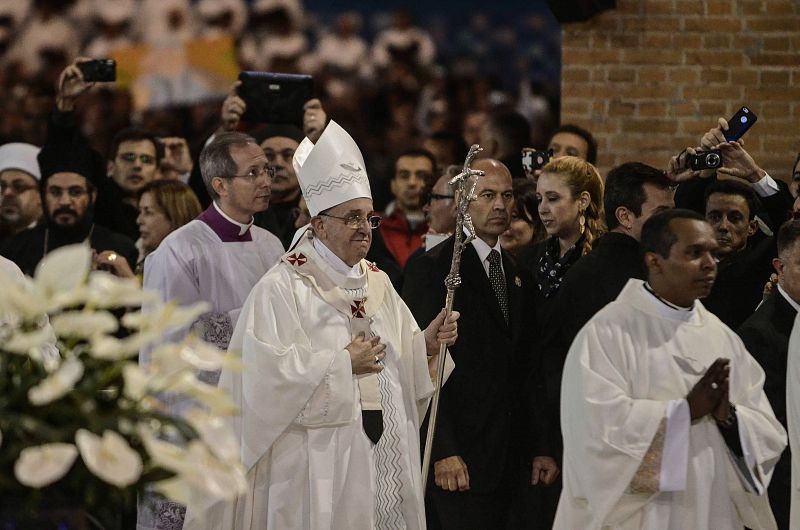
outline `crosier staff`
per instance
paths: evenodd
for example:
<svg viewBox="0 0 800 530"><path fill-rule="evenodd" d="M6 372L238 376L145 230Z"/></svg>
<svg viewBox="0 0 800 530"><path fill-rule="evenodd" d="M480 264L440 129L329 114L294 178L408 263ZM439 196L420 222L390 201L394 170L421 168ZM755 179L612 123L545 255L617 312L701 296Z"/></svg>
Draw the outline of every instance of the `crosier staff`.
<svg viewBox="0 0 800 530"><path fill-rule="evenodd" d="M450 185L455 188L458 198L456 226L454 236L454 247L450 270L444 282L447 289L445 305L446 315L451 313L456 289L461 285L460 266L462 249L476 237L472 220L468 210L470 202L475 199L474 192L477 182L477 178L471 178L485 176L483 171L470 169L470 165L475 157L482 149L479 145L473 144L470 148L464 163L463 170L449 181ZM446 351L446 345L441 343L437 363L437 367L434 393L432 399L431 408L423 458L422 475L423 492L425 492L429 473L432 447L436 424L441 389L443 381ZM467 235L463 234L466 228Z"/></svg>

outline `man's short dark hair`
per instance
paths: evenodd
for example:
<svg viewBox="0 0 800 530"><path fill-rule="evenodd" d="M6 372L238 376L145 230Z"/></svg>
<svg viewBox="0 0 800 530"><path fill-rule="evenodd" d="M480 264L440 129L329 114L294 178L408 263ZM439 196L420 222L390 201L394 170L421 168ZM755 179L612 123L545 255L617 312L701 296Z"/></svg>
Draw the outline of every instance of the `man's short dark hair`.
<svg viewBox="0 0 800 530"><path fill-rule="evenodd" d="M154 134L144 129L136 127L131 127L120 130L114 137L109 152L109 160L113 160L117 157L120 145L124 142L150 141L154 146L156 155L156 165L160 165L161 160L164 158L164 145Z"/></svg>
<svg viewBox="0 0 800 530"><path fill-rule="evenodd" d="M800 238L800 220L792 219L783 224L778 231L777 236L777 250L779 257L787 251L791 249Z"/></svg>
<svg viewBox="0 0 800 530"><path fill-rule="evenodd" d="M516 111L508 109L503 109L491 113L488 118L487 125L489 131L494 138L511 153L521 157L521 149L529 145L531 137L531 129L530 124L524 116Z"/></svg>
<svg viewBox="0 0 800 530"><path fill-rule="evenodd" d="M707 187L705 194L704 203L706 211L709 198L712 194L717 193L727 195L734 195L743 197L746 201L749 208L748 219L753 220L760 208L760 202L755 192L749 185L733 180L717 180Z"/></svg>
<svg viewBox="0 0 800 530"><path fill-rule="evenodd" d="M568 133L576 135L582 138L587 144L587 161L592 164L596 165L598 149L597 141L589 131L579 126L572 124L565 124L554 130L551 136L551 140L557 133Z"/></svg>
<svg viewBox="0 0 800 530"><path fill-rule="evenodd" d="M625 207L637 217L642 216L642 206L646 200L644 185L649 184L663 190L671 187L672 183L661 170L639 162L628 162L614 168L609 172L605 182L604 199L604 207L606 223L608 230L616 229L619 225L619 221L616 216L616 210L620 207Z"/></svg>
<svg viewBox="0 0 800 530"><path fill-rule="evenodd" d="M660 212L650 217L643 225L640 243L642 253L645 254L649 252L658 254L667 259L671 248L677 240L677 238L670 225L672 220L679 219L683 219L696 220L706 222L702 215L692 210L682 209L677 208Z"/></svg>
<svg viewBox="0 0 800 530"><path fill-rule="evenodd" d="M211 184L215 177L235 176L238 168L231 155L230 150L232 146L243 146L249 144L259 145L251 136L238 132L225 132L215 136L212 142L205 146L200 154L199 162L202 179L212 200L219 197Z"/></svg>
<svg viewBox="0 0 800 530"><path fill-rule="evenodd" d="M418 158L423 157L428 159L431 163L432 171L431 176L437 175L437 167L435 157L429 150L422 148L411 148L400 153L395 159L391 178L394 180L397 161L402 157L407 157ZM431 185L434 183L427 183L426 184Z"/></svg>

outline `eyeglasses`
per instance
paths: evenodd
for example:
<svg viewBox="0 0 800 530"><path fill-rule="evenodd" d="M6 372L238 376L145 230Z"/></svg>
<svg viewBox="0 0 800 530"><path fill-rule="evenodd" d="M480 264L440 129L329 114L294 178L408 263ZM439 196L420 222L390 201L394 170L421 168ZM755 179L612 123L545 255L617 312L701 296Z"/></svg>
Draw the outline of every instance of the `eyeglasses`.
<svg viewBox="0 0 800 530"><path fill-rule="evenodd" d="M221 178L240 178L245 179L250 181L254 181L263 175L267 175L270 179L274 178L276 169L272 166L266 165L260 168L251 168L246 174L242 175L234 175L224 176Z"/></svg>
<svg viewBox="0 0 800 530"><path fill-rule="evenodd" d="M343 221L345 225L351 228L356 229L366 222L369 227L373 230L379 227L382 220L381 216L373 215L365 217L356 215L352 215L345 217L336 216L324 213L321 213L317 215L329 217Z"/></svg>
<svg viewBox="0 0 800 530"><path fill-rule="evenodd" d="M21 181L14 181L10 183L0 182L0 193L3 193L10 189L14 194L19 195L23 194L27 191L32 190L38 188L38 186L26 184Z"/></svg>
<svg viewBox="0 0 800 530"><path fill-rule="evenodd" d="M75 199L79 198L89 193L88 189L77 186L73 186L65 189L56 186L52 186L47 188L46 193L53 198L56 199L60 198L65 192L70 198Z"/></svg>
<svg viewBox="0 0 800 530"><path fill-rule="evenodd" d="M434 201L437 200L453 199L455 195L450 195L433 193L428 193L427 203L430 204Z"/></svg>
<svg viewBox="0 0 800 530"><path fill-rule="evenodd" d="M119 154L118 157L122 160L129 163L134 163L138 158L142 164L149 165L155 164L156 160L154 156L146 154L142 154L138 155L135 153L129 152Z"/></svg>

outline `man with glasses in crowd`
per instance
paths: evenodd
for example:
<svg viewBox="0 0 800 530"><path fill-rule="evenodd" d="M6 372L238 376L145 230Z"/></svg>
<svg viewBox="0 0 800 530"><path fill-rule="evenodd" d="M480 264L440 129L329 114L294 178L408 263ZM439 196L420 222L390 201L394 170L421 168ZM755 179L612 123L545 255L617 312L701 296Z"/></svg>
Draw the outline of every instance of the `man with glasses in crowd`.
<svg viewBox="0 0 800 530"><path fill-rule="evenodd" d="M0 241L29 228L33 228L40 220L42 216L42 206L41 195L39 191L40 169L36 158L40 150L38 147L24 143L8 143L0 147Z"/></svg>
<svg viewBox="0 0 800 530"><path fill-rule="evenodd" d="M263 229L253 225L253 215L268 208L274 172L262 150L252 137L239 133L219 133L202 151L199 159L201 174L213 202L200 216L168 235L146 259L144 269L144 288L157 292L164 303L172 301L184 306L206 301L210 309L190 326L174 330L164 337L167 342L181 340L191 329L205 341L223 349L227 348L240 311L249 292L260 278L277 263L283 251L283 246L276 236ZM183 519L184 508L174 503L163 502L147 494L140 504L138 530L151 530L171 528L170 524ZM200 376L207 383L216 384L220 372L205 372ZM146 366L150 363L152 348L140 352L139 364ZM173 409L180 409L181 403L166 403Z"/></svg>
<svg viewBox="0 0 800 530"><path fill-rule="evenodd" d="M377 528L425 529L420 470L419 428L433 390L431 373L437 362L441 342L450 346L456 339L457 312L446 319L443 309L426 330L422 331L384 273L364 259L381 220L374 212L368 177L361 152L350 136L332 120L315 145L305 138L296 151L294 162L311 218L310 226L295 245L258 283L246 301L228 351L242 359L243 370L223 371L219 386L232 396L242 413L234 422L248 476L249 491L236 503L190 508L185 528L263 530L327 528L333 530L371 530Z"/></svg>
<svg viewBox="0 0 800 530"><path fill-rule="evenodd" d="M150 132L137 128L126 128L117 133L113 139L105 169L108 179L101 179L97 182L98 190L95 211L95 218L98 223L124 235L135 241L139 238L139 230L136 220L138 213L138 192L146 184L158 177L158 167L164 153L164 148L160 141ZM60 76L55 109L51 116L51 127L58 136L78 149L88 149L88 143L79 130L74 111L78 97L94 84L84 80L79 64L88 60L79 58L65 69Z"/></svg>

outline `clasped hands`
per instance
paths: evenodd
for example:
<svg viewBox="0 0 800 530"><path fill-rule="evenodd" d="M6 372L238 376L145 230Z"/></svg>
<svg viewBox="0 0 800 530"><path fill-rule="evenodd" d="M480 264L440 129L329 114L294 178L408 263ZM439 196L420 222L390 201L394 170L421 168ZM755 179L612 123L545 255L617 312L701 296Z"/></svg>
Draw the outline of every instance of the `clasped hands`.
<svg viewBox="0 0 800 530"><path fill-rule="evenodd" d="M691 421L699 420L710 413L717 422L724 422L730 414L729 388L730 366L730 360L725 358L717 358L705 373L689 392L686 398L689 406Z"/></svg>

